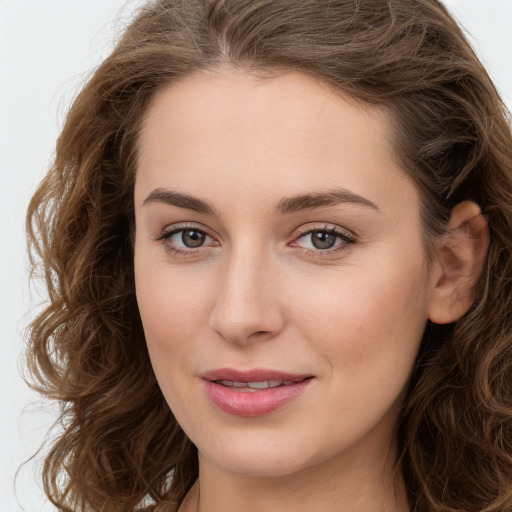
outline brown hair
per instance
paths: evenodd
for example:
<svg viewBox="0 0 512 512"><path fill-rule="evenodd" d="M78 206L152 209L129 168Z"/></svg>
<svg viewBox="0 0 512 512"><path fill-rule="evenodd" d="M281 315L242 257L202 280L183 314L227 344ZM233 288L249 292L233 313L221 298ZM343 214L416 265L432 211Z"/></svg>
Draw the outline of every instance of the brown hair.
<svg viewBox="0 0 512 512"><path fill-rule="evenodd" d="M179 503L198 475L196 450L174 419L160 391L149 360L135 298L131 238L133 226L133 191L138 133L146 108L156 92L189 73L225 64L249 70L299 70L362 101L384 106L391 112L401 164L421 190L425 245L444 231L451 208L461 200L472 199L481 205L490 223L491 241L487 263L479 282L475 305L459 322L444 326L428 324L399 425L400 467L405 477L411 511L512 511L512 138L506 110L487 74L445 7L437 0L158 0L148 3L129 26L112 54L103 62L75 100L58 141L55 162L30 203L28 214L28 234L34 260L40 261L49 291L49 305L31 324L27 360L38 390L62 403L62 431L46 457L43 473L46 494L61 511L131 512L147 498L161 505Z"/></svg>

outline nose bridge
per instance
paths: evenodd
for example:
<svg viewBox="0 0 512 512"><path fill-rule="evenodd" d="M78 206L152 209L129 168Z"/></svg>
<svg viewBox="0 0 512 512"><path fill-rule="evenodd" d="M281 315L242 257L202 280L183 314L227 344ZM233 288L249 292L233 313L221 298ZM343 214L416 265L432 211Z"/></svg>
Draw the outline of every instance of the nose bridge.
<svg viewBox="0 0 512 512"><path fill-rule="evenodd" d="M271 337L281 330L283 323L278 297L278 291L273 284L273 276L277 271L275 261L260 245L256 250L252 243L241 243L231 248L223 263L219 280L219 289L211 315L210 327L226 340L233 343L244 343L253 338L259 338L264 335Z"/></svg>

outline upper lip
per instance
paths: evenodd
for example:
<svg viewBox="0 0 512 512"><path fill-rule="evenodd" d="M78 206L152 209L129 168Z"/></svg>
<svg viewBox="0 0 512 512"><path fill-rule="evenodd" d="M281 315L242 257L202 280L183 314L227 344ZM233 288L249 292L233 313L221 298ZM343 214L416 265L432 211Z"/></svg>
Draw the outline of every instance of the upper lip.
<svg viewBox="0 0 512 512"><path fill-rule="evenodd" d="M253 369L244 371L230 368L219 368L204 372L200 375L203 379L211 381L222 381L247 382L280 381L293 381L298 382L313 376L306 374L294 374L277 370L260 368Z"/></svg>

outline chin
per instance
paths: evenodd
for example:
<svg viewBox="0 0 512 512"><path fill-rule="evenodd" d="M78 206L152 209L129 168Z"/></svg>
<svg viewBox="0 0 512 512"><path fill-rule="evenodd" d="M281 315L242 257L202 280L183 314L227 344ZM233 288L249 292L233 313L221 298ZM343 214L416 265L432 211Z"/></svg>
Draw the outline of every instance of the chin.
<svg viewBox="0 0 512 512"><path fill-rule="evenodd" d="M276 434L274 435L259 435L257 439L255 436L245 435L241 438L231 437L228 443L217 444L212 450L211 444L205 452L199 446L199 462L211 463L229 473L247 477L268 478L283 478L314 466L330 458L330 454L318 449L316 454L314 448L307 440L284 438ZM311 453L307 448L313 449Z"/></svg>
<svg viewBox="0 0 512 512"><path fill-rule="evenodd" d="M257 478L283 478L305 469L309 466L305 461L294 459L283 454L278 458L274 453L272 457L268 454L259 452L258 454L250 454L234 453L214 461L217 466L221 467L224 471L244 477ZM200 463L202 458L200 454Z"/></svg>

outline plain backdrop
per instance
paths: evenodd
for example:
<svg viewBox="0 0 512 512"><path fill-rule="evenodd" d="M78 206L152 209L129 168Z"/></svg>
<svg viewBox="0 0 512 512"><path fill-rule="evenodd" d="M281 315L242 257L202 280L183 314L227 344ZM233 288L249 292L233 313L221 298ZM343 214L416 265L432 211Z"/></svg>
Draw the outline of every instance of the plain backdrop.
<svg viewBox="0 0 512 512"><path fill-rule="evenodd" d="M37 456L20 468L15 489L14 480L18 467L36 451L56 415L54 406L40 401L37 395L29 390L20 375L25 326L42 298L37 286L28 287L28 262L25 254L24 219L26 208L31 195L50 163L56 139L68 105L87 76L111 50L114 42L141 0L0 0L0 235L0 319L1 323L0 356L0 512L28 511L33 512L54 510L45 502L37 473L42 456ZM447 0L446 3L469 33L470 40L485 63L509 107L512 107L512 0Z"/></svg>

